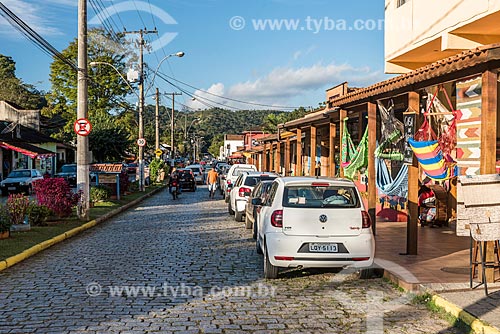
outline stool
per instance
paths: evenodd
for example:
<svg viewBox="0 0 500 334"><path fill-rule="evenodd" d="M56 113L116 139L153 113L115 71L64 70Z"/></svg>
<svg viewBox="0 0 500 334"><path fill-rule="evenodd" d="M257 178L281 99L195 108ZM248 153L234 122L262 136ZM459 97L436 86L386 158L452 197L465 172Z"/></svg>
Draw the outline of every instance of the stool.
<svg viewBox="0 0 500 334"><path fill-rule="evenodd" d="M485 272L486 268L498 269L500 273L500 222L495 222L491 223L470 223L470 232L471 236L470 251L470 287L472 288L476 288L484 283L485 294L488 296L488 290ZM486 260L487 244L489 242L493 243L495 258L489 261ZM480 283L474 287L473 286L473 278L474 278L479 265L481 265L482 274L482 278Z"/></svg>

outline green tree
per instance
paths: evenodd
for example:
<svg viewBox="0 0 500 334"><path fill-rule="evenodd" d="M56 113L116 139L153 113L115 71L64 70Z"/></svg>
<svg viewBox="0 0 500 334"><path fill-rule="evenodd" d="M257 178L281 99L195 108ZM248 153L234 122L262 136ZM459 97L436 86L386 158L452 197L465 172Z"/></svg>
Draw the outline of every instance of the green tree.
<svg viewBox="0 0 500 334"><path fill-rule="evenodd" d="M209 149L208 147L208 152L214 156L214 157L218 157L220 152L219 150L221 146L223 146L224 143L223 134L218 134L213 137Z"/></svg>
<svg viewBox="0 0 500 334"><path fill-rule="evenodd" d="M0 100L4 100L12 103L24 109L40 109L46 105L47 103L42 93L33 86L22 82L22 80L16 77L15 73L16 67L15 61L11 57L0 54Z"/></svg>
<svg viewBox="0 0 500 334"><path fill-rule="evenodd" d="M89 136L89 145L94 157L97 162L116 162L121 161L126 154L127 149L131 143L128 132L124 126L116 122L116 117L103 113L90 116L90 120L93 125L93 129Z"/></svg>
<svg viewBox="0 0 500 334"><path fill-rule="evenodd" d="M76 138L72 128L77 116L77 71L59 58L55 58L50 67L51 92L47 96L49 106L42 110L42 114L49 117L58 117L64 119L67 123L62 127L58 128L53 134L56 138L67 141L72 141ZM107 114L114 117L121 115L124 111L132 109L126 99L131 92L127 84L111 66L103 64L93 68L89 68L88 75L88 109L90 118ZM119 43L115 43L100 29L89 29L88 58L90 62L105 62L111 64L124 76L127 61L132 59L131 54L125 50L127 43L121 35ZM76 64L78 51L77 41L75 38L66 49L62 51L62 55Z"/></svg>

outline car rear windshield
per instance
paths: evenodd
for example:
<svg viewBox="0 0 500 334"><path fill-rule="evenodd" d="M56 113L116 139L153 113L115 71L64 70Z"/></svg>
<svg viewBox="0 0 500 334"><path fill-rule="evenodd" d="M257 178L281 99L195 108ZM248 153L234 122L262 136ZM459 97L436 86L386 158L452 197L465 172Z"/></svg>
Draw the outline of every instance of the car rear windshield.
<svg viewBox="0 0 500 334"><path fill-rule="evenodd" d="M355 187L335 186L292 185L284 188L283 206L286 207L314 208L356 208L360 207L360 203Z"/></svg>
<svg viewBox="0 0 500 334"><path fill-rule="evenodd" d="M275 176L262 176L258 175L260 176L248 176L245 180L244 185L249 186L255 186L258 182L266 180L273 180L277 177Z"/></svg>
<svg viewBox="0 0 500 334"><path fill-rule="evenodd" d="M242 174L243 172L254 171L254 169L248 168L235 168L233 171L232 175L236 177Z"/></svg>

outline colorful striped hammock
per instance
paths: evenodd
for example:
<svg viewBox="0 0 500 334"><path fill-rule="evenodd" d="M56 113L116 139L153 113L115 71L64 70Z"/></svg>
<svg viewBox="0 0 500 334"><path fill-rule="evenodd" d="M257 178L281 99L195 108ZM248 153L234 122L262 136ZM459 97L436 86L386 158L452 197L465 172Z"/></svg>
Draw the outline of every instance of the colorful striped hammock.
<svg viewBox="0 0 500 334"><path fill-rule="evenodd" d="M451 176L451 169L446 163L441 149L437 140L429 141L417 141L412 138L409 138L408 142L425 174L430 178L436 180L443 181L447 179Z"/></svg>

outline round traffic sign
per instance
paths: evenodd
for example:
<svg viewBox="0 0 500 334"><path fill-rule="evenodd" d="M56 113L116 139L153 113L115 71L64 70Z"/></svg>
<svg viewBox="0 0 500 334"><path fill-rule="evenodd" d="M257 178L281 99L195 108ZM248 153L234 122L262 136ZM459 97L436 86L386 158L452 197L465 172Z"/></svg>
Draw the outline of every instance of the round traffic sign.
<svg viewBox="0 0 500 334"><path fill-rule="evenodd" d="M163 153L163 151L162 150L158 148L158 149L155 150L155 152L156 156L160 157Z"/></svg>
<svg viewBox="0 0 500 334"><path fill-rule="evenodd" d="M90 133L92 129L92 126L88 119L84 118L79 118L81 119L77 119L74 124L74 130L77 135L84 136L88 136Z"/></svg>
<svg viewBox="0 0 500 334"><path fill-rule="evenodd" d="M141 147L144 147L146 145L146 141L145 138L139 138L137 141L137 145Z"/></svg>

